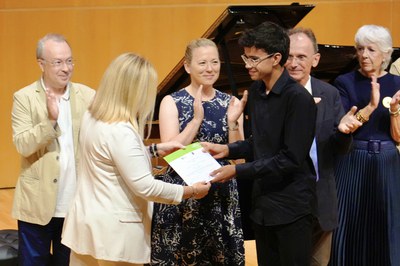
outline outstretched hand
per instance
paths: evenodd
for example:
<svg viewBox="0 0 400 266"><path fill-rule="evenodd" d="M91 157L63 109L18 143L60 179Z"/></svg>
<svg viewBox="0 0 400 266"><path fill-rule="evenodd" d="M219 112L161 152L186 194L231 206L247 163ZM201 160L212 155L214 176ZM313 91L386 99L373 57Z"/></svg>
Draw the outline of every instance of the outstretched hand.
<svg viewBox="0 0 400 266"><path fill-rule="evenodd" d="M235 165L226 165L210 173L211 176L214 177L211 181L213 183L214 183L218 182L223 183L230 180L231 179L236 175L236 169Z"/></svg>
<svg viewBox="0 0 400 266"><path fill-rule="evenodd" d="M193 189L194 187L195 193L194 198L196 199L200 199L206 196L207 195L209 190L211 186L211 183L209 182L198 182L192 185Z"/></svg>
<svg viewBox="0 0 400 266"><path fill-rule="evenodd" d="M357 108L358 107L354 106L342 117L338 126L338 130L343 133L347 134L352 133L358 129L363 124L359 121L358 121L355 115L357 111Z"/></svg>
<svg viewBox="0 0 400 266"><path fill-rule="evenodd" d="M239 118L242 114L246 105L248 97L248 93L246 89L244 92L241 100L239 100L235 97L232 97L229 104L228 108L227 113L228 122L231 121L233 122L238 120Z"/></svg>
<svg viewBox="0 0 400 266"><path fill-rule="evenodd" d="M374 110L378 107L380 98L380 85L377 81L377 77L374 73L372 76L371 74L371 97L370 102L371 108L372 106Z"/></svg>
<svg viewBox="0 0 400 266"><path fill-rule="evenodd" d="M58 118L59 112L59 99L56 94L53 93L48 90L46 90L46 100L48 115L49 120L53 122L53 124L55 124Z"/></svg>
<svg viewBox="0 0 400 266"><path fill-rule="evenodd" d="M392 112L396 112L400 107L400 90L398 90L393 96L390 103L390 109Z"/></svg>
<svg viewBox="0 0 400 266"><path fill-rule="evenodd" d="M171 142L167 142L159 143L157 145L157 151L159 155L163 157L177 150L186 147L177 141L169 141Z"/></svg>
<svg viewBox="0 0 400 266"><path fill-rule="evenodd" d="M194 119L201 122L203 120L204 116L204 109L202 103L202 97L203 85L200 85L196 94L195 97L193 105L194 111L194 115L193 119Z"/></svg>
<svg viewBox="0 0 400 266"><path fill-rule="evenodd" d="M229 154L229 150L227 145L217 144L206 142L201 142L204 152L208 152L209 153L216 159L221 159L227 157Z"/></svg>

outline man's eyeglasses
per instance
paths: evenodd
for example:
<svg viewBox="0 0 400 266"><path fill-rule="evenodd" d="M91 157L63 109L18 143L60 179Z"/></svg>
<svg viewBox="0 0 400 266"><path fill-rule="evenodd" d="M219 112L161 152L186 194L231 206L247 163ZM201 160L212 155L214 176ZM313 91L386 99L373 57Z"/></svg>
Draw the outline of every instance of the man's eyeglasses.
<svg viewBox="0 0 400 266"><path fill-rule="evenodd" d="M276 54L274 53L272 54L270 54L263 58L250 58L245 55L246 54L241 55L242 61L243 59L244 63L252 67L256 67L258 64L267 59L270 58Z"/></svg>
<svg viewBox="0 0 400 266"><path fill-rule="evenodd" d="M46 60L42 58L40 60L44 61L44 62L48 63L54 67L58 68L62 66L64 63L69 67L75 66L74 65L74 60L71 58L68 59L64 61L65 60L60 60L58 59L51 61Z"/></svg>

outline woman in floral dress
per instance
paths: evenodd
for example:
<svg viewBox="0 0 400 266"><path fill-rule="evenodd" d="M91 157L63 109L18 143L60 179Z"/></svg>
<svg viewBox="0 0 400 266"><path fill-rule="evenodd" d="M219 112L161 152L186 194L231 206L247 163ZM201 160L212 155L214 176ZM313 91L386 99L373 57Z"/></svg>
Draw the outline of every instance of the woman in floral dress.
<svg viewBox="0 0 400 266"><path fill-rule="evenodd" d="M152 232L152 265L244 265L244 244L236 179L224 183L212 184L209 194L201 200L189 199L176 206L169 206L165 204L155 204L154 208ZM217 90L213 86L218 79L221 65L217 48L214 42L203 38L194 40L187 45L185 56L185 70L190 75L191 81L190 85L165 97L161 102L159 118L161 141L172 140L177 140L186 145L195 142L201 142L228 143L243 139L243 123L242 112L247 96L247 92L241 101L230 95ZM183 180L174 171L170 171L162 178L167 182L177 184L184 184ZM221 164L227 164L227 161L220 161Z"/></svg>

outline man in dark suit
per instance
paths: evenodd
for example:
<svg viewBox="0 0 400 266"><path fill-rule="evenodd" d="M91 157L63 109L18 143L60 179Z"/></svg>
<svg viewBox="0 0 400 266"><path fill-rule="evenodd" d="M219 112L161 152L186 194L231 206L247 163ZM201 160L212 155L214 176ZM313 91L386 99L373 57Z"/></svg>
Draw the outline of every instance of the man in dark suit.
<svg viewBox="0 0 400 266"><path fill-rule="evenodd" d="M315 221L313 232L313 248L312 265L327 265L329 261L331 248L332 230L337 227L337 203L336 186L334 174L334 163L336 154L345 154L351 148L352 137L351 133L357 129L361 124L354 116L356 109L352 109L345 115L338 90L330 84L317 79L310 76L312 68L317 66L319 62L320 56L318 52L318 47L314 33L310 29L296 28L289 31L290 43L290 50L288 59L285 66L291 77L297 81L307 89L312 95L317 105L316 129L315 138L316 150L311 148L310 155L314 162L317 178L318 220Z"/></svg>

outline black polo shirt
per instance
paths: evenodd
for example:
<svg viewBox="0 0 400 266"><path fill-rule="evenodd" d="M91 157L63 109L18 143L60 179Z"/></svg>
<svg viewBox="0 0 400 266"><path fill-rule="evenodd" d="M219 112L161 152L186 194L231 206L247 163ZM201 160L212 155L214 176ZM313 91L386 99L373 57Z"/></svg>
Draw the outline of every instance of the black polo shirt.
<svg viewBox="0 0 400 266"><path fill-rule="evenodd" d="M255 223L262 225L274 225L290 223L308 214L315 214L316 207L315 184L316 186L315 174L309 154L315 131L316 114L317 108L312 96L298 83L291 78L285 69L267 96L264 81L255 81L249 90L249 116L252 135L249 139L229 144L230 158L243 158L250 154L254 157L254 161L236 165L237 178L254 178L251 218Z"/></svg>

